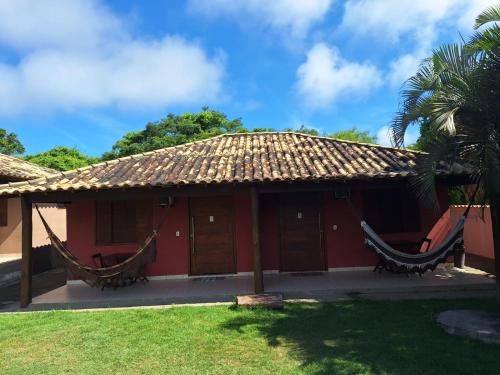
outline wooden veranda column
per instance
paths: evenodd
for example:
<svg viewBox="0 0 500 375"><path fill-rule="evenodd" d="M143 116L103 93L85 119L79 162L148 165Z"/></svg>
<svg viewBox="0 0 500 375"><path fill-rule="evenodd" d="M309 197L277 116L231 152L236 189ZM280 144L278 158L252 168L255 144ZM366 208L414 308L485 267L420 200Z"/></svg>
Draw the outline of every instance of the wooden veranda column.
<svg viewBox="0 0 500 375"><path fill-rule="evenodd" d="M254 269L254 292L257 294L262 293L264 290L263 274L262 270L261 257L260 243L259 224L259 195L256 187L251 187L251 205L252 227L252 245L253 249Z"/></svg>
<svg viewBox="0 0 500 375"><path fill-rule="evenodd" d="M32 302L32 204L30 198L26 197L22 197L21 200L22 224L22 248L21 271L20 294L20 307L26 307Z"/></svg>

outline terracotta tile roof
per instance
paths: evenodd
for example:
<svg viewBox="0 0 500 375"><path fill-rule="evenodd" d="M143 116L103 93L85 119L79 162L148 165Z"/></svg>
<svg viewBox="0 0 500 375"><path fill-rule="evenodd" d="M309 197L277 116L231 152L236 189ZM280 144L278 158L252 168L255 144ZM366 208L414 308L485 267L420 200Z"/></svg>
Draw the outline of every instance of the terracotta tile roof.
<svg viewBox="0 0 500 375"><path fill-rule="evenodd" d="M40 178L41 177L45 177L57 173L57 171L47 168L42 167L32 163L22 160L18 158L2 154L0 154L0 179L3 179L11 181L21 181Z"/></svg>
<svg viewBox="0 0 500 375"><path fill-rule="evenodd" d="M412 174L418 152L404 149L400 149L287 132L281 133L255 133L229 134L191 143L126 157L23 183L14 183L0 186L0 195L68 190L78 190L204 184L212 184L281 181L317 181L404 177ZM452 174L466 173L464 168L457 166ZM451 173L444 169L439 173Z"/></svg>

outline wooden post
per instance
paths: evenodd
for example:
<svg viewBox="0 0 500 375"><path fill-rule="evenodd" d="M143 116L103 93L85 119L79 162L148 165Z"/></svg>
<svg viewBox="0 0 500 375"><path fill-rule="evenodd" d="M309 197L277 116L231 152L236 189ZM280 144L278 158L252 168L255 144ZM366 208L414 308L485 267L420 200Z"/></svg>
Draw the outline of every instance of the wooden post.
<svg viewBox="0 0 500 375"><path fill-rule="evenodd" d="M464 244L461 244L456 247L454 255L454 267L462 269L465 267L465 251Z"/></svg>
<svg viewBox="0 0 500 375"><path fill-rule="evenodd" d="M493 194L493 198L490 202L490 207L492 226L493 238L494 254L495 268L496 282L500 285L500 194Z"/></svg>
<svg viewBox="0 0 500 375"><path fill-rule="evenodd" d="M254 292L257 294L264 292L264 288L263 275L261 261L260 241L259 226L259 195L256 187L251 187L251 205L252 227L252 244L253 248L254 270Z"/></svg>
<svg viewBox="0 0 500 375"><path fill-rule="evenodd" d="M22 197L21 200L22 222L22 248L21 271L20 296L20 307L26 307L32 302L32 204L30 198L26 197Z"/></svg>

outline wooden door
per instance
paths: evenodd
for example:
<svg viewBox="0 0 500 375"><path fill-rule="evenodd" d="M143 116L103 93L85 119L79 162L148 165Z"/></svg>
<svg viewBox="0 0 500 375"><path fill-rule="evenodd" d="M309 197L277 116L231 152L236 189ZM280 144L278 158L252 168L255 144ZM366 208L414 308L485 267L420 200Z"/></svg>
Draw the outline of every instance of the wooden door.
<svg viewBox="0 0 500 375"><path fill-rule="evenodd" d="M280 199L280 226L281 248L281 271L293 272L302 271L317 271L325 269L325 259L323 247L320 197L315 194L287 194Z"/></svg>
<svg viewBox="0 0 500 375"><path fill-rule="evenodd" d="M190 267L190 273L193 275L214 274L235 273L236 269L234 250L233 225L234 218L232 197L205 197L203 198L194 198L190 199L190 228L191 232Z"/></svg>

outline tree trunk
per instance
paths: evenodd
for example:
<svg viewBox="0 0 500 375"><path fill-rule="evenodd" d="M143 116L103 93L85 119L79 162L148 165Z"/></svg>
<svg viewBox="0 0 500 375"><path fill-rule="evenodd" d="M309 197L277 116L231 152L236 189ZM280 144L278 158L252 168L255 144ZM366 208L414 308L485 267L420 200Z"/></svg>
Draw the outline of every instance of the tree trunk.
<svg viewBox="0 0 500 375"><path fill-rule="evenodd" d="M500 283L500 194L497 194L492 198L490 203L491 213L492 226L493 236L494 249L495 269L496 279L497 283Z"/></svg>

